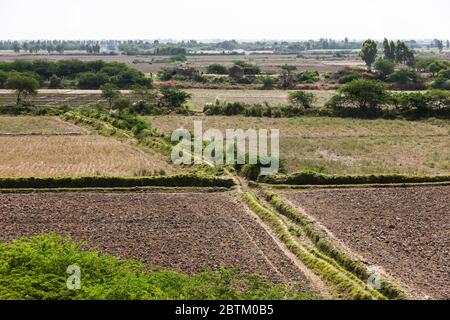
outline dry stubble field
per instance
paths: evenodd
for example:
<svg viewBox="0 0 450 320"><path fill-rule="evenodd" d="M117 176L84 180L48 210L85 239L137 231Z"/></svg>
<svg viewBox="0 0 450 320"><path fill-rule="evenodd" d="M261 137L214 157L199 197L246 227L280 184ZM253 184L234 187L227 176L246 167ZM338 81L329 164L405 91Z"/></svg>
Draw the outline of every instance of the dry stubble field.
<svg viewBox="0 0 450 320"><path fill-rule="evenodd" d="M370 265L380 266L389 274L402 282L417 296L423 298L427 297L442 299L450 299L450 186L442 187L416 187L406 188L325 190L303 191L287 191L282 193L285 198L314 218L338 239Z"/></svg>
<svg viewBox="0 0 450 320"><path fill-rule="evenodd" d="M282 90L239 90L185 89L192 96L188 103L189 108L194 111L202 112L205 104L209 103L213 103L217 100L221 101L238 102L253 104L257 103L262 104L266 102L272 105L284 105L288 104L288 91ZM107 103L101 96L101 91L97 90L88 90L42 89L37 96L30 98L35 105L61 105L65 104L76 107L81 106L88 106L100 103ZM319 107L323 106L334 94L334 90L304 90L312 93L317 97L314 106ZM15 102L15 94L9 90L0 89L0 105L13 105ZM123 90L124 95L130 92Z"/></svg>
<svg viewBox="0 0 450 320"><path fill-rule="evenodd" d="M150 123L164 132L169 133L178 128L193 129L193 120L203 120L203 129L216 128L225 133L225 129L260 129L280 129L280 156L284 160L288 172L294 172L303 168L313 168L329 174L364 174L387 173L424 174L444 174L450 171L450 122L434 120L412 122L400 120L365 120L321 117L281 118L257 118L238 116L229 117L225 116L198 116L192 117L176 116L146 117Z"/></svg>
<svg viewBox="0 0 450 320"><path fill-rule="evenodd" d="M161 169L167 174L175 173L175 169L160 155L148 150L144 151L132 145L114 139L92 134L83 128L62 121L57 118L25 116L21 117L0 117L0 177L37 177L60 176L91 176L96 175L119 176L133 176L144 171L148 173L160 174Z"/></svg>

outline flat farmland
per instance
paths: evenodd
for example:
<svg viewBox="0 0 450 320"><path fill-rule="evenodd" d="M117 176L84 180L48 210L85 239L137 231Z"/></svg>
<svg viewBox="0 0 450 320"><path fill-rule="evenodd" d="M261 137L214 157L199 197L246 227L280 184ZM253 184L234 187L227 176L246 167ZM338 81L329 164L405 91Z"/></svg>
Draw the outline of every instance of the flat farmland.
<svg viewBox="0 0 450 320"><path fill-rule="evenodd" d="M288 172L294 172L303 168L312 168L330 174L365 174L388 173L423 174L444 174L450 171L450 122L434 120L416 122L399 120L367 120L320 117L280 118L257 118L238 116L197 116L193 117L173 116L163 116L159 117L146 117L152 125L167 133L179 128L193 129L193 120L203 120L203 129L216 128L223 132L227 129L280 129L280 156L284 160Z"/></svg>
<svg viewBox="0 0 450 320"><path fill-rule="evenodd" d="M194 67L202 72L206 72L207 66L216 63L223 64L229 67L237 60L244 60L250 63L257 64L265 72L279 72L282 65L286 64L295 65L298 71L312 70L316 70L320 72L330 71L335 72L347 66L356 66L363 65L362 61L355 57L344 60L342 59L328 59L331 57L324 57L323 60L319 60L317 54L313 55L305 53L305 57L298 57L294 55L261 54L255 55L208 55L186 56L187 60L185 65ZM17 60L27 60L38 59L59 60L76 59L84 61L89 61L102 60L108 62L122 62L145 73L156 73L160 70L177 64L169 61L170 56L137 56L115 55L82 55L78 54L62 55L32 54L17 54L5 53L0 55L0 61L4 61L11 62Z"/></svg>
<svg viewBox="0 0 450 320"><path fill-rule="evenodd" d="M57 117L37 116L0 116L0 135L23 135L46 134L52 134L56 135L59 134L63 135L74 134L87 134L88 130L70 123L61 120Z"/></svg>
<svg viewBox="0 0 450 320"><path fill-rule="evenodd" d="M371 265L379 266L390 275L399 280L416 296L421 298L450 299L450 186L441 187L421 187L374 189L336 189L305 191L286 191L282 194L295 206L313 218L330 232L333 237L340 241L355 254Z"/></svg>
<svg viewBox="0 0 450 320"><path fill-rule="evenodd" d="M296 262L285 254L285 250L276 243L254 215L235 199L233 194L221 193L101 193L84 192L80 193L62 193L0 194L0 242L10 241L25 235L36 235L43 232L53 232L64 235L71 235L73 239L87 241L90 246L118 257L138 259L148 264L171 268L190 273L202 271L208 268L216 270L221 266L238 267L245 273L256 273L266 276L274 282L291 283L301 281L303 289L311 289L310 285Z"/></svg>
<svg viewBox="0 0 450 320"><path fill-rule="evenodd" d="M188 103L191 110L201 112L206 103L214 103L217 99L221 101L252 103L262 103L267 102L274 105L284 105L288 104L288 91L282 90L244 90L186 89L192 96ZM97 90L62 90L42 89L37 96L31 98L34 104L39 105L60 105L67 104L75 107L80 106L88 106L100 103L107 103L101 96L101 91ZM311 91L305 90L312 93L316 96L315 107L323 106L334 94L334 90L317 90ZM14 92L0 89L0 105L14 105L16 98ZM128 94L131 92L123 89L122 94Z"/></svg>
<svg viewBox="0 0 450 320"><path fill-rule="evenodd" d="M143 172L159 174L160 170L164 170L165 173L169 174L175 171L162 157L155 153L145 152L135 147L113 139L95 135L68 136L58 135L0 136L0 177L32 177L69 176L94 176L98 175L113 176L133 176Z"/></svg>
<svg viewBox="0 0 450 320"><path fill-rule="evenodd" d="M262 104L266 102L272 105L289 105L288 96L289 91L283 90L219 90L197 89L186 90L192 95L192 99L187 103L191 110L198 111L202 111L205 104L209 103L213 103L217 100L222 101L235 102L239 102L251 104ZM304 90L304 91L313 93L316 98L314 105L316 107L321 107L336 93L332 90Z"/></svg>

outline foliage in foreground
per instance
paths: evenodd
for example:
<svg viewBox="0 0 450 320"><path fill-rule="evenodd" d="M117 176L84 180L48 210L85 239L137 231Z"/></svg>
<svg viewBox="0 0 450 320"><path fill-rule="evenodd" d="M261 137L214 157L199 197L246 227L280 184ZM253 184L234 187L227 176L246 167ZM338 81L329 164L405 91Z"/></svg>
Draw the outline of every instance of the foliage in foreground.
<svg viewBox="0 0 450 320"><path fill-rule="evenodd" d="M145 268L142 263L135 260L121 260L107 254L102 254L92 251L84 251L85 244L72 242L70 238L64 238L54 234L46 234L33 237L25 237L12 242L0 244L0 299L118 299L122 300L133 299L296 299L315 298L310 292L299 292L281 285L274 285L265 281L261 276L253 275L245 276L235 270L222 268L218 271L205 271L191 276L174 271L152 268ZM67 289L66 281L69 276L66 272L68 266L74 264L81 268L81 288L77 290L71 290Z"/></svg>

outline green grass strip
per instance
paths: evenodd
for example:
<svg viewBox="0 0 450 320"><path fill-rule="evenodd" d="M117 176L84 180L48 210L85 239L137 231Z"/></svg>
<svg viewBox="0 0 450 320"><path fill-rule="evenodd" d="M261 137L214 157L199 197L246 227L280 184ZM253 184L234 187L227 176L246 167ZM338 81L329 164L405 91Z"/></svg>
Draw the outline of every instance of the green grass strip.
<svg viewBox="0 0 450 320"><path fill-rule="evenodd" d="M332 259L345 269L364 281L371 275L363 263L356 261L335 247L332 243L328 241L317 231L313 227L311 222L294 208L285 203L280 196L272 192L264 191L265 198L282 214L301 227L301 229L310 239L318 250ZM380 292L390 299L408 299L407 295L397 286L382 278Z"/></svg>
<svg viewBox="0 0 450 320"><path fill-rule="evenodd" d="M450 175L426 176L417 176L397 174L369 175L329 175L313 172L301 172L289 175L283 175L283 174L260 177L259 182L270 184L283 185L343 185L374 184L392 184L415 183L449 182L450 182Z"/></svg>
<svg viewBox="0 0 450 320"><path fill-rule="evenodd" d="M246 192L241 195L243 199L248 205L264 222L268 224L277 235L285 244L305 265L323 278L326 282L330 284L337 294L338 298L365 299L385 299L385 297L376 291L368 287L359 280L351 279L343 272L342 272L328 262L309 252L305 252L292 238L292 236L287 229L275 214L267 208L261 205L255 196L248 192Z"/></svg>
<svg viewBox="0 0 450 320"><path fill-rule="evenodd" d="M78 177L46 177L42 178L28 177L0 178L0 189L16 189L33 188L37 189L42 188L48 189L55 188L102 188L123 187L127 188L134 187L159 186L166 187L220 187L229 188L234 186L234 181L230 178L222 178L214 176L191 174L182 174L178 175L143 177L114 177L100 176Z"/></svg>

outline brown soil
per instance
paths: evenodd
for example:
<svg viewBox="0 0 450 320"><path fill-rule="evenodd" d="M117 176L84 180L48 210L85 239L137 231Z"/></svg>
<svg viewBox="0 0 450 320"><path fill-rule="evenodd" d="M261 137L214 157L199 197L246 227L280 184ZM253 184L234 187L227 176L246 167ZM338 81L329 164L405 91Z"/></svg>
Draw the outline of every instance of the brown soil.
<svg viewBox="0 0 450 320"><path fill-rule="evenodd" d="M343 241L348 248L371 264L381 266L386 272L406 285L414 295L422 298L426 297L450 299L450 186L443 187L420 187L406 188L325 190L284 192L286 198L303 209L331 232L334 236Z"/></svg>
<svg viewBox="0 0 450 320"><path fill-rule="evenodd" d="M246 273L258 273L266 276L272 281L290 283L302 280L304 289L311 288L296 263L285 255L270 236L242 204L229 195L221 193L208 194L194 193L36 193L32 194L0 194L0 241L10 241L24 235L34 235L44 232L53 232L70 235L76 240L85 240L103 252L107 252L119 257L139 259L148 263L192 273L209 268L216 269L221 265L229 267L238 266Z"/></svg>

